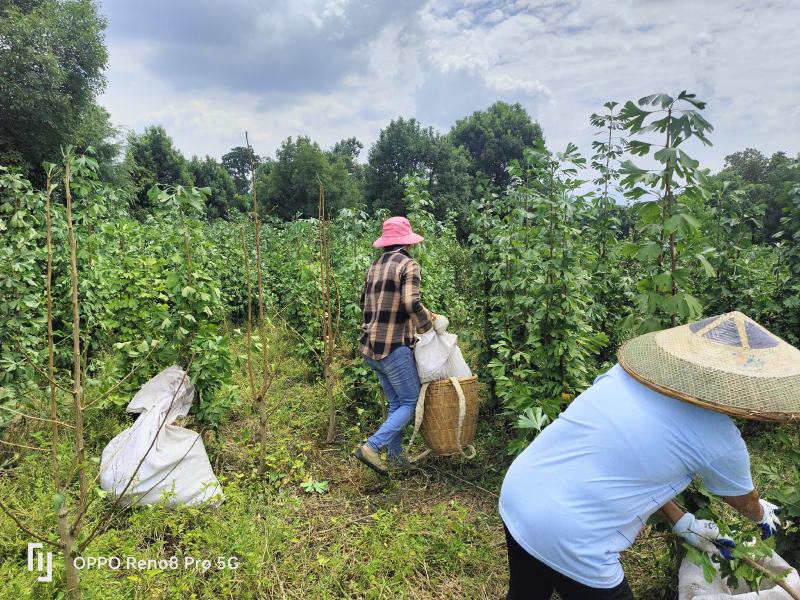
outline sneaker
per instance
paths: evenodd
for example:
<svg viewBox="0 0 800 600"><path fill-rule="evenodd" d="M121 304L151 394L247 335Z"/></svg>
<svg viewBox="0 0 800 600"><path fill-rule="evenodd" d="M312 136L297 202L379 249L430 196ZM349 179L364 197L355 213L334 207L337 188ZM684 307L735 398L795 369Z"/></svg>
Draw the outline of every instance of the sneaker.
<svg viewBox="0 0 800 600"><path fill-rule="evenodd" d="M388 474L386 463L381 459L379 454L366 445L364 445L357 448L354 453L355 458L382 476L387 476Z"/></svg>

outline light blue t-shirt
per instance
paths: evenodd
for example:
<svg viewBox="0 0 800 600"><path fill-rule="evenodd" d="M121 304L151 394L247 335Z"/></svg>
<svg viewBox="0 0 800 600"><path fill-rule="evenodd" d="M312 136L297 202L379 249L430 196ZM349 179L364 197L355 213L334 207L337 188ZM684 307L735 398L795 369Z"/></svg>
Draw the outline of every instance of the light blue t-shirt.
<svg viewBox="0 0 800 600"><path fill-rule="evenodd" d="M505 477L500 496L499 511L511 535L528 553L569 578L594 588L611 588L619 584L624 576L618 553L630 546L649 516L688 486L694 473L702 475L706 487L715 495L740 496L753 490L748 451L732 418L655 392L631 377L617 364L583 393L514 460Z"/></svg>

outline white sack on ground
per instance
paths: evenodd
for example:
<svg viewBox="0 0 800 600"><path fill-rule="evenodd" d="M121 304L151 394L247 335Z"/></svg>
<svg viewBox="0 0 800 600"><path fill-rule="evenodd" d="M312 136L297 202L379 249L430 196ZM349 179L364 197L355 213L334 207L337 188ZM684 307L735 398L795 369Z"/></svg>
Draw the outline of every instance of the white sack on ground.
<svg viewBox="0 0 800 600"><path fill-rule="evenodd" d="M414 355L420 380L423 383L455 377L462 378L471 376L471 370L465 361L457 343L457 335L446 332L438 334L432 329L423 334L419 335L414 351Z"/></svg>
<svg viewBox="0 0 800 600"><path fill-rule="evenodd" d="M135 423L112 439L103 451L100 468L100 486L115 498L124 492L121 504L150 504L158 502L167 491L170 505L191 504L212 500L217 502L222 500L222 490L212 470L201 436L196 432L174 425L175 420L188 414L194 397L194 388L185 371L178 366L174 365L165 369L146 383L133 398L126 409L130 413L141 413ZM132 477L132 483L125 489Z"/></svg>
<svg viewBox="0 0 800 600"><path fill-rule="evenodd" d="M743 581L739 589L732 589L718 575L710 583L705 580L702 569L684 557L679 572L679 600L792 600L790 595L767 578L763 579L760 592L753 592ZM790 566L778 554L774 554L769 558L761 561L763 565L774 572L781 573L791 568L791 573L786 576L785 581L793 591L800 591L800 578L797 571Z"/></svg>

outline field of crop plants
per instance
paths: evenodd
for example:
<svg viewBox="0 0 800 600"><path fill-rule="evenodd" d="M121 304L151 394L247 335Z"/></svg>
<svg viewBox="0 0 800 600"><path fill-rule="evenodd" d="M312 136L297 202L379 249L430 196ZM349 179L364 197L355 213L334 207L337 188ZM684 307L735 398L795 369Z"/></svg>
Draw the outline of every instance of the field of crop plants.
<svg viewBox="0 0 800 600"><path fill-rule="evenodd" d="M664 2L310 0L302 2L201 1L0 0L0 600L43 599L500 599L508 591L508 558L497 498L510 463L616 360L620 345L634 336L739 310L794 345L800 347L800 164L796 74L798 6L791 2ZM410 250L422 271L422 302L449 321L467 361L479 378L480 413L472 458L430 456L381 478L352 455L390 410L378 380L359 352L365 273L380 251L372 247L386 217L404 215L426 241ZM686 562L758 587L768 578L753 560L775 552L800 567L800 423L740 422L758 492L784 510L777 535L751 544L758 530L695 480L675 501L701 519L712 519L739 544L730 560L715 559L681 542L668 525L652 517L620 559L638 600L678 600L679 566ZM191 410L176 423L199 434L225 500L174 506L183 489L169 489L147 506L127 507L101 484L104 450L121 432L153 421L125 412L133 396L148 380L174 364L185 369L195 389ZM177 443L149 446L150 464L176 453ZM125 487L142 485L142 459ZM188 469L193 484L201 481L200 467ZM566 519L554 505L546 518ZM409 452L425 450L418 436ZM562 468L568 485L578 476Z"/></svg>
<svg viewBox="0 0 800 600"><path fill-rule="evenodd" d="M688 93L605 105L591 120L599 135L588 157L572 144L562 150L535 143L507 165L507 185L477 182L463 211L439 213L428 176L412 173L402 178L402 210L427 241L413 252L423 273L422 300L433 310L447 315L481 381L482 405L474 460L430 458L402 478L380 479L351 459L351 450L376 428L386 407L377 381L358 353L361 286L386 209L324 208L325 182L311 182L319 202L317 217L279 219L258 199L259 185L245 186L240 209L209 218L211 188L159 182L146 189L146 214L129 191L105 179L96 151L65 148L61 160L26 178L18 168L0 170L0 549L3 598L61 597L74 577L87 598L389 598L499 598L505 592L507 566L496 497L507 465L569 402L614 362L620 342L636 334L739 309L796 345L800 339L800 162L778 155L769 197L744 172L755 151L732 157L729 168L713 177L686 153L692 144L709 143L712 126L703 118L704 103ZM176 362L186 368L198 391L187 425L200 431L227 498L219 507L122 509L97 482L100 452L110 439L133 422L124 410L134 391L161 369ZM785 507L785 527L775 540L782 555L797 564L800 508L799 426L741 423L762 495ZM638 599L673 598L682 548L653 522L622 559ZM65 569L64 548L81 556L129 556L156 561L142 569ZM748 535L748 526L707 496L699 483L681 499L688 506ZM55 551L52 582L36 584L26 564L26 544L38 539ZM211 565L171 568L187 559L212 559Z"/></svg>

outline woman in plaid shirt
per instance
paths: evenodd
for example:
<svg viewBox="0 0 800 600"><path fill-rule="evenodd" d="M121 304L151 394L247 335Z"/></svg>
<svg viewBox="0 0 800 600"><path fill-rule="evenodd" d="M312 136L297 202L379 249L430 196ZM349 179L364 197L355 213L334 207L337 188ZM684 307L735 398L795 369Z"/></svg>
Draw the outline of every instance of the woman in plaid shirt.
<svg viewBox="0 0 800 600"><path fill-rule="evenodd" d="M365 444L355 450L356 458L380 474L387 475L387 464L380 458L380 451L386 447L387 462L391 465L401 461L403 429L413 418L420 388L420 383L412 351L416 333L423 333L432 328L444 331L448 320L431 312L420 302L420 267L408 253L408 247L420 243L425 238L413 232L408 220L403 217L392 217L384 222L382 236L373 243L374 247L385 249L383 254L374 261L367 273L362 295L363 317L362 334L359 347L367 362L377 374L389 404L387 419Z"/></svg>

